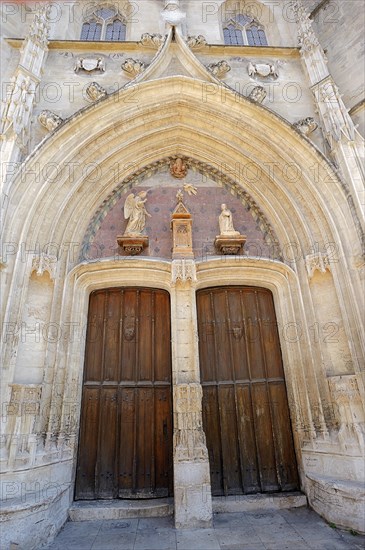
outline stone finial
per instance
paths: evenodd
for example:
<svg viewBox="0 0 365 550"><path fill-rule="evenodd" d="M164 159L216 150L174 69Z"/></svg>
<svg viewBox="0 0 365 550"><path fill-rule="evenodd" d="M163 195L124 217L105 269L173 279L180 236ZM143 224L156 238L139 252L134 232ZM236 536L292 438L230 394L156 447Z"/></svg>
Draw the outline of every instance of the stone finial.
<svg viewBox="0 0 365 550"><path fill-rule="evenodd" d="M248 97L258 103L263 103L267 95L267 93L264 87L262 86L257 86L253 88Z"/></svg>
<svg viewBox="0 0 365 550"><path fill-rule="evenodd" d="M318 124L315 121L313 117L307 117L305 118L300 120L293 124L293 126L303 134L303 135L308 136L318 128Z"/></svg>
<svg viewBox="0 0 365 550"><path fill-rule="evenodd" d="M107 96L107 92L104 87L103 87L99 84L96 82L92 82L87 86L86 90L86 94L89 100L93 102L99 101L99 100L104 98Z"/></svg>
<svg viewBox="0 0 365 550"><path fill-rule="evenodd" d="M158 49L163 43L165 39L161 34L156 34L145 33L141 35L141 38L140 43L144 46L150 47L151 48Z"/></svg>
<svg viewBox="0 0 365 550"><path fill-rule="evenodd" d="M145 64L143 61L132 59L134 58L127 58L124 62L121 67L124 72L129 76L133 78L137 76L145 70Z"/></svg>
<svg viewBox="0 0 365 550"><path fill-rule="evenodd" d="M203 35L199 35L197 36L188 36L186 40L188 46L193 50L197 50L202 48L206 46L207 45L207 41Z"/></svg>
<svg viewBox="0 0 365 550"><path fill-rule="evenodd" d="M43 110L38 117L38 120L42 126L48 130L50 132L54 131L63 121L63 119L58 115L49 110Z"/></svg>
<svg viewBox="0 0 365 550"><path fill-rule="evenodd" d="M164 8L161 13L162 19L167 23L171 25L176 27L182 23L186 17L185 13L181 11L180 6L179 0L166 0Z"/></svg>
<svg viewBox="0 0 365 550"><path fill-rule="evenodd" d="M213 75L219 79L221 79L225 77L230 70L231 72L231 67L225 60L221 60L221 61L207 65L207 68Z"/></svg>

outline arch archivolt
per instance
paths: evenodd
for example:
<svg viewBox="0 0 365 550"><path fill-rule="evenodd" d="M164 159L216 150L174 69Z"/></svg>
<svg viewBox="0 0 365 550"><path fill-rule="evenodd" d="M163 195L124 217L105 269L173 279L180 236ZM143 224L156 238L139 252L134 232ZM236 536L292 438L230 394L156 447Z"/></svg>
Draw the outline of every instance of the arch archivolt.
<svg viewBox="0 0 365 550"><path fill-rule="evenodd" d="M94 289L141 284L170 290L173 315L184 314L189 338L194 344L190 381L199 382L199 366L196 345L195 290L203 287L234 284L268 287L273 293L278 321L283 328L280 335L297 451L307 442L325 438L334 427L326 374L322 368L323 342L312 342L309 327L316 323L318 304L314 301L304 259L318 243L321 251L327 242L336 242L339 261L331 265L334 286L351 349L355 373L359 372L362 353L360 302L361 290L358 275L349 263L360 247L355 225L341 182L323 156L304 138L269 110L237 96L225 88L223 92L204 96L206 83L184 77L171 77L128 88L85 110L60 127L27 161L10 188L4 230L4 243L15 243L8 256L5 270L14 271L14 277L6 277L4 284L5 319L7 323L17 323L22 318L26 292L18 292L22 285L26 287L32 268L32 257L25 256L20 243L26 243L26 248L54 255L55 248L48 250L47 243L56 243L58 257L50 317L51 322L83 331L86 323L89 293ZM119 185L127 185L135 176L164 159L177 156L187 158L211 171L216 171L239 192L250 196L274 231L281 248L292 242L298 244L299 258L289 264L261 259L214 259L196 264L197 282L171 283L171 262L151 258L104 260L77 264L84 236L95 214ZM49 342L45 362L45 379L54 389L43 392L42 401L56 408L72 396L80 404L84 343L82 336L71 339L68 332L66 339ZM20 340L8 338L5 348L6 379L11 384L15 367L14 352ZM173 335L174 374L177 383L182 383L179 350L183 346L177 330ZM68 416L64 413L54 425L51 418L46 432L56 434L70 433ZM300 338L294 339L286 329L292 322L301 326Z"/></svg>

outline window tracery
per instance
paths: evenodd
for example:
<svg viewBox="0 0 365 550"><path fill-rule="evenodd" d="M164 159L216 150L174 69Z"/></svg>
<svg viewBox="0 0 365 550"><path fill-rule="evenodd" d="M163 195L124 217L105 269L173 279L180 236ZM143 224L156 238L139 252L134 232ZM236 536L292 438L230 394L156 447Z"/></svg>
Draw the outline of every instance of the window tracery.
<svg viewBox="0 0 365 550"><path fill-rule="evenodd" d="M256 20L254 18L244 14L238 14L235 18L231 19L224 24L223 29L224 41L226 45L241 45L262 46L266 46L268 45L265 31L263 26Z"/></svg>
<svg viewBox="0 0 365 550"><path fill-rule="evenodd" d="M124 17L119 14L115 8L103 7L95 10L83 24L81 34L81 40L90 41L98 41L102 40L109 41L126 41L126 23Z"/></svg>

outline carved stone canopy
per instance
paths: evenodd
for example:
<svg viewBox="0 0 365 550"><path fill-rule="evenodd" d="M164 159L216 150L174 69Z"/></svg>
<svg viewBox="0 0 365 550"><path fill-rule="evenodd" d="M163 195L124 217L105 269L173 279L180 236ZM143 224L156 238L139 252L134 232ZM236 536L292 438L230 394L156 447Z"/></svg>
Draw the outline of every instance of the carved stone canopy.
<svg viewBox="0 0 365 550"><path fill-rule="evenodd" d="M173 234L173 250L172 257L173 259L188 258L194 259L192 243L192 217L182 201L183 193L179 191L177 195L178 203L173 212L171 220L171 226Z"/></svg>

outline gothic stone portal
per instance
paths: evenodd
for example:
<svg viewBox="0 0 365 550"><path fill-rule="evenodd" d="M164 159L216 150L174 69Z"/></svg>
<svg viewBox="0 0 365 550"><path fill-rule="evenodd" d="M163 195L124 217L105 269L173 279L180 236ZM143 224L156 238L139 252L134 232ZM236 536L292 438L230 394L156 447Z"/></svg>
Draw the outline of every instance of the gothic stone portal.
<svg viewBox="0 0 365 550"><path fill-rule="evenodd" d="M261 492L292 491L298 488L297 468L291 429L285 383L272 294L266 289L240 287L226 287L199 291L197 296L201 378L203 389L203 424L206 435L209 455L212 490L213 495L231 495Z"/></svg>
<svg viewBox="0 0 365 550"><path fill-rule="evenodd" d="M162 497L172 495L172 410L171 387L170 314L169 294L161 290L131 288L94 291L90 298L83 389L78 462L77 469L75 499L145 498Z"/></svg>

